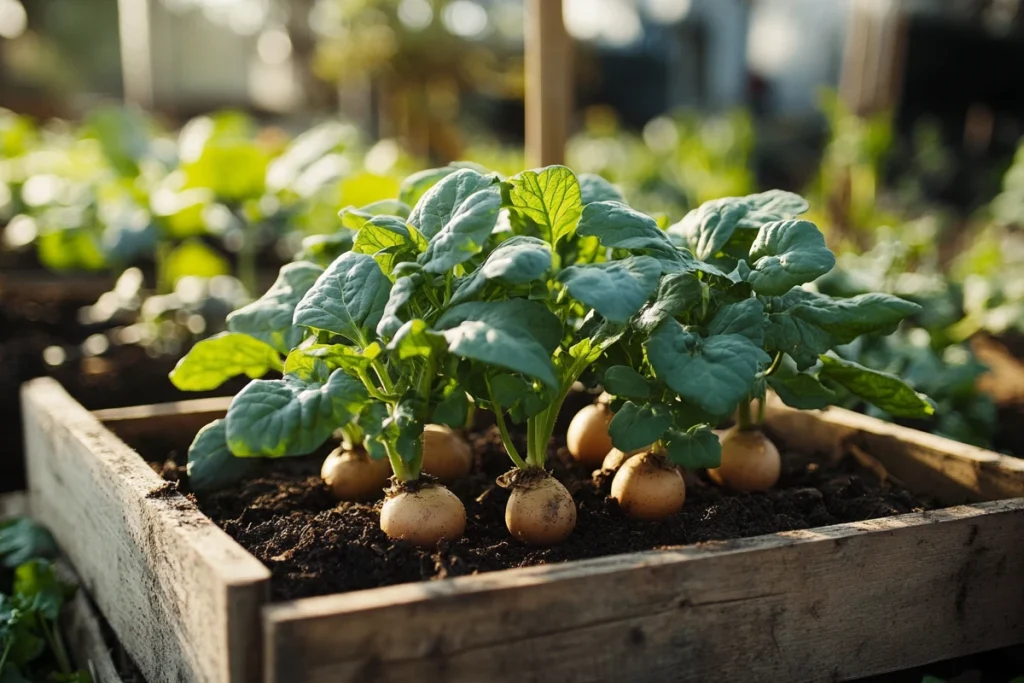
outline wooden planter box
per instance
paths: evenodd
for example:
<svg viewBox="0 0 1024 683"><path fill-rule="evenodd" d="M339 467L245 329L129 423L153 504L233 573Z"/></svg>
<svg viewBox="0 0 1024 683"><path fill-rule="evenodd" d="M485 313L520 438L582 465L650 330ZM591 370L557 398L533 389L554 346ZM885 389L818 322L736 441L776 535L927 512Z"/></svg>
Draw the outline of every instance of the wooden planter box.
<svg viewBox="0 0 1024 683"><path fill-rule="evenodd" d="M161 480L120 438L169 430L194 430L223 413L228 400L216 399L88 413L51 380L40 379L23 387L32 510L53 530L120 639L150 681L316 682L445 681L787 681L849 679L1024 642L1024 462L841 410L805 414L772 405L768 426L792 447L830 453L856 446L874 456L891 475L956 507L849 524L371 590L268 605L268 570Z"/></svg>

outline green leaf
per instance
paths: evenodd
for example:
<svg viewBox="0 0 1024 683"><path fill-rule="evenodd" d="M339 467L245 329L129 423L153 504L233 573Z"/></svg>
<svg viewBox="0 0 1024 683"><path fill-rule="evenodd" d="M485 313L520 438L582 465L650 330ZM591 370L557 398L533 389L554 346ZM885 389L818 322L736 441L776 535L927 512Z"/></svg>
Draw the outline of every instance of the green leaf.
<svg viewBox="0 0 1024 683"><path fill-rule="evenodd" d="M747 278L756 292L763 295L776 296L784 294L794 287L811 281L831 270L835 264L835 257L825 244L822 234L814 224L803 220L784 220L763 225L750 249L749 256L752 270Z"/></svg>
<svg viewBox="0 0 1024 683"><path fill-rule="evenodd" d="M677 250L666 233L660 229L654 219L618 202L602 201L588 204L584 207L576 233L581 236L596 236L604 247L618 248L672 258L677 258Z"/></svg>
<svg viewBox="0 0 1024 683"><path fill-rule="evenodd" d="M824 354L821 358L823 365L819 377L836 382L858 397L896 417L909 418L922 418L934 414L935 408L934 403L926 396L915 391L896 376L868 368L851 361Z"/></svg>
<svg viewBox="0 0 1024 683"><path fill-rule="evenodd" d="M430 242L455 219L466 202L476 194L483 193L485 197L498 192L500 206L500 195L493 176L484 175L470 169L459 169L446 174L433 185L415 204L409 217L408 222L417 228ZM495 208L495 220L497 212Z"/></svg>
<svg viewBox="0 0 1024 683"><path fill-rule="evenodd" d="M549 245L540 239L527 236L514 236L497 246L488 256L484 264L471 275L460 282L450 303L452 305L470 300L482 290L488 280L511 286L521 285L540 280L552 267L552 257Z"/></svg>
<svg viewBox="0 0 1024 683"><path fill-rule="evenodd" d="M725 198L706 202L689 213L677 228L686 238L695 256L702 261L713 257L720 252L733 235L740 221L747 213L750 207L740 198Z"/></svg>
<svg viewBox="0 0 1024 683"><path fill-rule="evenodd" d="M605 372L602 383L606 391L616 396L645 399L650 397L651 389L647 380L639 373L629 366L617 365L609 367Z"/></svg>
<svg viewBox="0 0 1024 683"><path fill-rule="evenodd" d="M453 354L535 377L553 388L558 388L558 382L550 356L561 340L562 326L558 318L540 303L523 299L512 299L507 301L484 302L468 302L452 307L438 320L436 327L443 332Z"/></svg>
<svg viewBox="0 0 1024 683"><path fill-rule="evenodd" d="M424 426L422 421L417 416L419 404L413 400L404 400L399 402L390 415L383 423L382 437L389 439L395 446L402 461L408 464L414 461L422 451L422 437Z"/></svg>
<svg viewBox="0 0 1024 683"><path fill-rule="evenodd" d="M311 378L321 376L315 361L321 361L327 365L328 374L339 368L346 369L367 368L375 356L379 354L380 346L375 342L362 351L353 346L341 344L313 344L308 347L304 345L291 352L286 360L285 367L285 372L303 378L303 374ZM309 360L300 360L303 355Z"/></svg>
<svg viewBox="0 0 1024 683"><path fill-rule="evenodd" d="M302 380L322 382L326 381L333 369L326 361L313 355L308 351L315 346L325 346L323 345L312 345L309 349L300 347L291 351L285 359L283 373Z"/></svg>
<svg viewBox="0 0 1024 683"><path fill-rule="evenodd" d="M223 419L218 419L204 426L195 437L188 451L187 472L191 489L197 492L207 492L224 488L254 474L257 470L259 462L252 458L234 457L227 445L227 422Z"/></svg>
<svg viewBox="0 0 1024 683"><path fill-rule="evenodd" d="M447 348L447 341L442 335L429 329L427 323L419 319L414 319L404 324L396 333L387 347L390 350L397 350L399 358L403 360L416 357L428 357Z"/></svg>
<svg viewBox="0 0 1024 683"><path fill-rule="evenodd" d="M663 321L686 313L702 301L704 286L694 273L673 273L664 276L660 281L656 297L641 313L636 324L641 330L649 332L655 328Z"/></svg>
<svg viewBox="0 0 1024 683"><path fill-rule="evenodd" d="M390 339L400 329L404 322L405 309L420 286L424 283L425 279L421 273L414 273L410 275L398 278L392 287L381 318L376 330L378 336L384 339Z"/></svg>
<svg viewBox="0 0 1024 683"><path fill-rule="evenodd" d="M716 434L706 425L699 425L685 432L677 430L669 430L668 434L664 441L668 459L672 462L687 470L695 470L718 467L721 463L721 444Z"/></svg>
<svg viewBox="0 0 1024 683"><path fill-rule="evenodd" d="M243 374L254 380L273 370L281 370L282 366L278 351L265 342L245 334L225 332L201 341L194 345L184 357L180 359L169 376L175 387L183 391L206 391L215 389L231 378Z"/></svg>
<svg viewBox="0 0 1024 683"><path fill-rule="evenodd" d="M302 240L302 249L295 258L300 261L309 261L323 268L327 266L342 254L352 249L354 241L354 233L350 230L342 229L334 233L323 235L313 235L306 237Z"/></svg>
<svg viewBox="0 0 1024 683"><path fill-rule="evenodd" d="M469 416L470 399L465 390L459 384L452 384L445 391L444 397L437 405L431 418L431 423L445 425L454 429L461 429L465 427Z"/></svg>
<svg viewBox="0 0 1024 683"><path fill-rule="evenodd" d="M804 213L809 209L809 203L801 196L787 191L774 189L765 192L749 195L744 198L744 202L749 206L751 210L767 214L773 214L781 218L791 218Z"/></svg>
<svg viewBox="0 0 1024 683"><path fill-rule="evenodd" d="M511 204L514 209L527 216L541 228L541 233L552 246L557 245L558 241L573 234L582 211L581 189L575 174L568 168L556 165L545 168L539 171L524 171L509 179Z"/></svg>
<svg viewBox="0 0 1024 683"><path fill-rule="evenodd" d="M770 358L747 337L737 334L720 335L706 338L687 330L672 320L665 320L650 336L643 345L656 376L682 397L713 415L726 415L752 391L760 364L770 362Z"/></svg>
<svg viewBox="0 0 1024 683"><path fill-rule="evenodd" d="M237 137L214 137L207 141L198 160L183 167L187 179L186 186L210 188L219 198L226 201L237 202L261 196L265 188L265 176L269 158L268 154L253 141Z"/></svg>
<svg viewBox="0 0 1024 683"><path fill-rule="evenodd" d="M335 333L361 345L365 344L369 335L380 322L390 295L391 284L376 261L370 255L348 252L337 259L318 279L296 306L293 320L294 324Z"/></svg>
<svg viewBox="0 0 1024 683"><path fill-rule="evenodd" d="M256 456L277 457L308 454L315 450L339 427L349 422L368 398L365 387L359 381L337 369L325 384L307 382L288 376L281 380L256 380L245 387L233 400L227 414L227 441L232 454L243 457Z"/></svg>
<svg viewBox="0 0 1024 683"><path fill-rule="evenodd" d="M582 204L585 205L600 201L610 201L624 203L625 199L618 189L611 183L604 178L598 175L590 173L584 173L577 176L579 184Z"/></svg>
<svg viewBox="0 0 1024 683"><path fill-rule="evenodd" d="M919 311L918 305L890 295L871 293L847 299L834 299L825 295L794 288L782 297L772 297L765 300L768 311L768 324L765 337L765 345L768 350L785 352L795 360L800 370L816 364L819 355L836 346L849 343L861 335L871 333L888 334L896 330L901 320Z"/></svg>
<svg viewBox="0 0 1024 683"><path fill-rule="evenodd" d="M402 181L397 198L407 205L412 206L416 205L425 193L446 177L457 171L459 167L451 166L447 166L438 168L423 170L408 176Z"/></svg>
<svg viewBox="0 0 1024 683"><path fill-rule="evenodd" d="M668 406L661 403L652 403L640 405L627 400L615 414L609 426L609 432L614 446L623 452L627 452L648 446L659 440L672 423L672 413Z"/></svg>
<svg viewBox="0 0 1024 683"><path fill-rule="evenodd" d="M300 261L284 265L281 269L277 279L268 291L259 299L233 312L227 319L228 329L233 332L243 333L266 342L281 353L286 354L301 342L305 331L300 327L293 325L295 307L324 271L321 267L309 262Z"/></svg>
<svg viewBox="0 0 1024 683"><path fill-rule="evenodd" d="M162 274L167 284L173 287L182 277L193 276L203 278L210 278L231 273L231 267L227 259L222 256L199 240L189 239L169 253L163 264L163 270Z"/></svg>
<svg viewBox="0 0 1024 683"><path fill-rule="evenodd" d="M718 311L708 327L708 334L713 335L739 334L748 338L756 345L760 347L764 345L766 321L763 304L759 300L751 298L735 303L722 306Z"/></svg>
<svg viewBox="0 0 1024 683"><path fill-rule="evenodd" d="M33 559L20 565L15 569L14 584L14 593L18 598L30 600L30 607L52 623L59 618L60 610L65 601L76 593L76 589L74 585L60 581L57 577L53 563L43 559Z"/></svg>
<svg viewBox="0 0 1024 683"><path fill-rule="evenodd" d="M54 539L47 529L25 516L0 523L0 556L4 567L13 568L32 559L41 558L51 558L56 556L57 548Z"/></svg>
<svg viewBox="0 0 1024 683"><path fill-rule="evenodd" d="M595 310L609 321L624 323L637 313L658 287L661 268L657 260L648 256L632 256L621 260L575 266L564 269L559 275L559 280L563 282L574 299Z"/></svg>
<svg viewBox="0 0 1024 683"><path fill-rule="evenodd" d="M419 254L420 248L403 219L393 216L373 216L356 233L352 251L373 256L386 276L391 273L396 262L403 257L407 260L412 260Z"/></svg>
<svg viewBox="0 0 1024 683"><path fill-rule="evenodd" d="M424 227L434 230L436 214L432 213L423 213L417 216L415 208L409 222L431 240L425 251L418 259L425 272L440 274L469 259L482 248L486 240L494 230L501 205L500 187L491 183L462 198L460 192L456 192L457 203L441 217L445 219L436 232L428 233ZM465 179L471 187L473 178L463 178L463 174L471 174L486 179L473 171L464 169L447 177L427 194L416 208L432 199L432 194L451 180L455 183ZM433 210L446 211L447 204L443 202L441 207ZM451 193L440 193L446 200ZM414 222L418 217L423 225Z"/></svg>
<svg viewBox="0 0 1024 683"><path fill-rule="evenodd" d="M770 386L785 404L801 410L820 409L833 404L837 398L835 393L826 387L815 377L809 374L799 372L795 363L790 357L784 355L775 372L767 379Z"/></svg>

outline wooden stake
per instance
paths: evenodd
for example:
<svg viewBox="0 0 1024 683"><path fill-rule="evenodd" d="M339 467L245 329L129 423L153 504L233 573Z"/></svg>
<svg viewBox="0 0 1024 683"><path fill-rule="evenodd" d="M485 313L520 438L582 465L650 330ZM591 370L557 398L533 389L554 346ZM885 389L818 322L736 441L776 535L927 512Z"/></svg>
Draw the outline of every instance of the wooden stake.
<svg viewBox="0 0 1024 683"><path fill-rule="evenodd" d="M528 163L534 166L543 166L563 163L564 159L572 94L572 86L570 74L571 44L563 23L562 0L528 0L526 10L525 61L526 83L526 152Z"/></svg>

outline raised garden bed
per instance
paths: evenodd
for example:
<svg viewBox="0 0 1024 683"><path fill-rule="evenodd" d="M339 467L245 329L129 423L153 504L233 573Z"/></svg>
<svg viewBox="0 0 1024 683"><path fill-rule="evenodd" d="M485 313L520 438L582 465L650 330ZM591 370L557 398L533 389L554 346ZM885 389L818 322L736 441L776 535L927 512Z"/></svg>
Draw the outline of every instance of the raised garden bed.
<svg viewBox="0 0 1024 683"><path fill-rule="evenodd" d="M299 681L706 680L774 680L849 679L1024 642L1024 466L1023 462L841 410L808 413L771 405L766 424L785 451L819 454L822 468L832 456L853 450L875 472L912 489L911 507L929 507L927 500L954 506L806 529L384 587L292 601L271 601L270 586L278 593L280 578L219 528L126 444L187 442L202 425L223 414L228 401L216 399L88 413L51 379L31 381L23 391L33 512L52 529L123 644L149 681ZM697 481L686 509L702 504ZM149 457L159 461L168 454L155 447Z"/></svg>

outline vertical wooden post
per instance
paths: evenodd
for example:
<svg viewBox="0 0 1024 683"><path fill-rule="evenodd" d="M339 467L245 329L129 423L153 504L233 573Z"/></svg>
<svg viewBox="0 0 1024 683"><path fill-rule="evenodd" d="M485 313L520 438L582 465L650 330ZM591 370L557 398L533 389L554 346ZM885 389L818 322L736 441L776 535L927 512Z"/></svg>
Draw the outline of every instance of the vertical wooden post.
<svg viewBox="0 0 1024 683"><path fill-rule="evenodd" d="M119 0L118 5L120 45L124 101L129 104L134 104L148 109L154 106L153 65L152 61L150 0Z"/></svg>
<svg viewBox="0 0 1024 683"><path fill-rule="evenodd" d="M526 9L525 56L526 91L526 154L528 163L534 167L563 163L564 159L572 97L571 60L571 44L564 25L561 0L527 0Z"/></svg>

